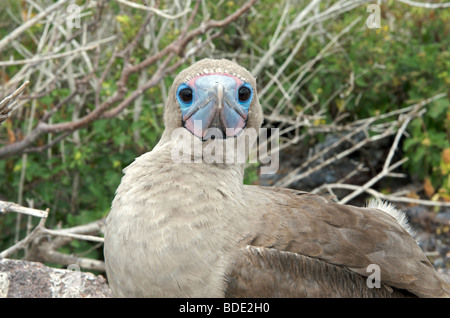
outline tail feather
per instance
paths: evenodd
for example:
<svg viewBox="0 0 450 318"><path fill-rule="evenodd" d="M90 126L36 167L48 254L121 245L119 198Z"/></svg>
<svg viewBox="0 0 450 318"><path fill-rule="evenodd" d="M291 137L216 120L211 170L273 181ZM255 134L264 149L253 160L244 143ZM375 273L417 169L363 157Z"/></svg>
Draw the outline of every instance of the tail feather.
<svg viewBox="0 0 450 318"><path fill-rule="evenodd" d="M415 232L408 222L408 218L404 212L398 209L391 203L384 201L373 199L371 199L367 204L368 209L369 208L373 208L378 209L390 215L395 218L400 225L412 236L414 237L415 236Z"/></svg>

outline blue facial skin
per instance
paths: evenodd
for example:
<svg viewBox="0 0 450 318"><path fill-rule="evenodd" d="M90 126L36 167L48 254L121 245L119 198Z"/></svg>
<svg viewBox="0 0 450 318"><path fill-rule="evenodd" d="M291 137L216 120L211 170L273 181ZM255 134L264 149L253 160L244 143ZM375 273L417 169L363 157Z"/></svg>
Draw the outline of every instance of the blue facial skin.
<svg viewBox="0 0 450 318"><path fill-rule="evenodd" d="M180 99L180 92L184 89L190 89L190 88L187 84L183 83L178 87L177 94L177 100L181 108L183 115L185 114L185 113L193 103L193 99L191 102L185 102ZM191 90L192 94L194 94L194 92L195 91ZM195 96L192 97L195 98Z"/></svg>
<svg viewBox="0 0 450 318"><path fill-rule="evenodd" d="M200 76L180 85L177 90L177 98L182 114L183 126L195 135L202 138L208 128L219 128L223 133L225 137L235 136L245 127L251 102L253 98L253 90L250 84L243 82L239 78L228 75L213 74ZM232 133L226 132L227 128L234 129L237 133ZM194 121L197 126L194 132Z"/></svg>

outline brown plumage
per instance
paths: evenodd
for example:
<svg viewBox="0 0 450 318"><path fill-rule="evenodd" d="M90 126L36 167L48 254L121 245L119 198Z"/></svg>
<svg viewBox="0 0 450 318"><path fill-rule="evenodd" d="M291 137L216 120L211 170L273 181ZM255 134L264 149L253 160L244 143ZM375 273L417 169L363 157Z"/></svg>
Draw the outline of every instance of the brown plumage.
<svg viewBox="0 0 450 318"><path fill-rule="evenodd" d="M436 272L413 238L397 219L385 211L374 208L361 208L337 204L323 197L294 190L243 185L243 163L173 162L173 151L186 143L190 146L200 143L202 149L216 145L235 146L243 134L231 138L200 141L203 132L189 128L189 116L177 96L182 88L193 83L203 76L209 76L198 85L211 84L220 97L231 91L229 83L246 83L253 89L254 95L250 102L245 123L245 129L258 129L262 121L262 112L256 92L256 82L248 71L230 61L205 59L196 63L179 74L171 88L165 110L165 131L158 145L151 151L139 157L126 169L108 217L105 238L105 257L108 280L116 296L121 297L403 297L449 297L450 287ZM379 267L381 282L380 287L369 287L367 277L373 273L367 269L372 263ZM222 129L227 119L218 115L210 123ZM219 110L229 104L220 103ZM194 90L192 95L203 93ZM236 114L228 114L233 119Z"/></svg>

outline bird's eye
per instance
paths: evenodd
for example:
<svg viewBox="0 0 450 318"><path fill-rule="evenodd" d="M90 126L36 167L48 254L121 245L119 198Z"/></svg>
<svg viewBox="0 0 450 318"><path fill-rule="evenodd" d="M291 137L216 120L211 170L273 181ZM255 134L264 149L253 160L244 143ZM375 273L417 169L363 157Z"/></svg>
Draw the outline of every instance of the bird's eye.
<svg viewBox="0 0 450 318"><path fill-rule="evenodd" d="M251 95L251 91L248 87L244 86L240 87L238 93L239 102L243 103L248 101L250 99Z"/></svg>
<svg viewBox="0 0 450 318"><path fill-rule="evenodd" d="M181 89L178 93L179 98L182 102L187 103L191 103L193 99L193 93L191 88L183 88L185 89Z"/></svg>

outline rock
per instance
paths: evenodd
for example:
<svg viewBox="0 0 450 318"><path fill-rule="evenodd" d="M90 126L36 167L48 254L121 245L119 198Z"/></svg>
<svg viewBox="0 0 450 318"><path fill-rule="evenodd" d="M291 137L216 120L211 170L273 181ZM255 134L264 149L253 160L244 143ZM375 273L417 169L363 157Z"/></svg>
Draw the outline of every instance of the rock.
<svg viewBox="0 0 450 318"><path fill-rule="evenodd" d="M48 267L40 263L9 259L0 259L0 298L100 298L114 297L104 277L100 275L96 276L91 273L83 272L79 271L79 267L75 265L69 267L69 269L60 269Z"/></svg>

